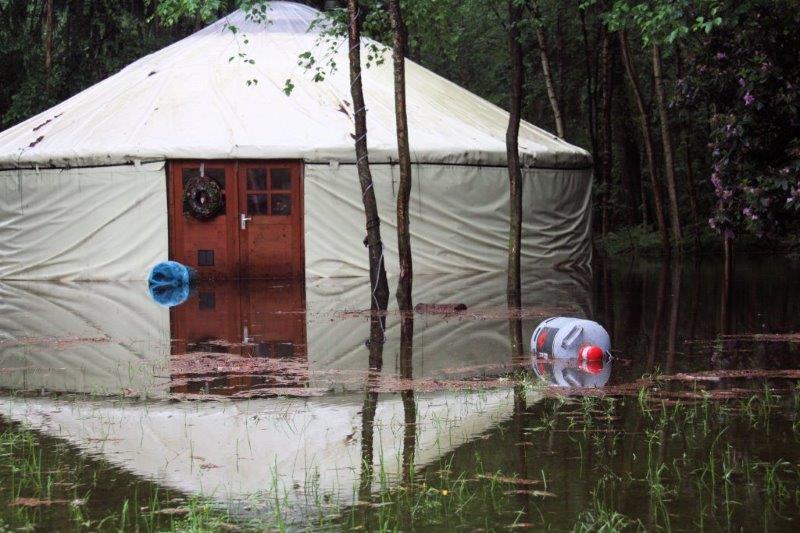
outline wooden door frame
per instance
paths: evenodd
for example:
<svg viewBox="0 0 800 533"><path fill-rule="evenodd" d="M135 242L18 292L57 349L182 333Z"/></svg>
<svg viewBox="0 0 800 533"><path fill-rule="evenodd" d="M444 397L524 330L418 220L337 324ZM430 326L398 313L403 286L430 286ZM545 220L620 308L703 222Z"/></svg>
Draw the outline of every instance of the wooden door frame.
<svg viewBox="0 0 800 533"><path fill-rule="evenodd" d="M306 275L305 252L305 199L304 195L305 167L303 159L171 159L166 161L166 179L168 222L168 256L170 260L175 260L183 228L178 221L183 212L182 198L175 194L176 181L181 178L177 173L184 165L201 163L226 166L226 177L230 168L233 178L235 193L230 195L230 184L226 183L226 203L234 214L228 221L228 244L231 250L235 250L234 271L229 279L242 279L243 266L241 262L241 244L239 218L241 212L240 203L239 163L254 164L298 165L299 169L298 173L299 231L299 270L293 278L302 280Z"/></svg>

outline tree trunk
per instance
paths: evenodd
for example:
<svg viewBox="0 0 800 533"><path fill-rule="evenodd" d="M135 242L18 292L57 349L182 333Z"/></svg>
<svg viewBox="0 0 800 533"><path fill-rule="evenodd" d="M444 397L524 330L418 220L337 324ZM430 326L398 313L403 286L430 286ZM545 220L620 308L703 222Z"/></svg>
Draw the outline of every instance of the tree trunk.
<svg viewBox="0 0 800 533"><path fill-rule="evenodd" d="M693 236L695 251L699 253L700 243L700 235L701 229L697 193L694 180L693 163L689 136L687 132L684 134L686 167L686 181L688 186L690 209L693 227ZM688 122L684 127L689 128Z"/></svg>
<svg viewBox="0 0 800 533"><path fill-rule="evenodd" d="M602 118L602 125L600 143L601 170L600 181L603 187L603 192L601 196L601 234L604 239L608 230L608 200L610 193L612 174L612 135L611 112L613 93L611 46L611 34L604 30L601 50Z"/></svg>
<svg viewBox="0 0 800 533"><path fill-rule="evenodd" d="M536 33L540 54L543 75L545 80L546 89L554 117L557 135L561 138L565 138L564 128L560 106L551 70L547 47L547 41L545 32L540 20L535 21L536 27ZM539 18L537 13L537 19Z"/></svg>
<svg viewBox="0 0 800 533"><path fill-rule="evenodd" d="M579 8L579 12L584 50L584 64L586 72L588 132L593 157L595 157L594 162L595 175L598 174L598 166L596 156L598 150L596 128L596 101L595 90L593 81L591 53L591 48L589 43L585 12L583 9Z"/></svg>
<svg viewBox="0 0 800 533"><path fill-rule="evenodd" d="M642 131L643 141L652 190L655 215L660 235L663 254L668 257L670 253L669 237L665 219L660 189L658 185L650 112L644 101L637 73L630 54L625 30L619 30L619 37L621 54L629 82L639 111L640 127Z"/></svg>
<svg viewBox="0 0 800 533"><path fill-rule="evenodd" d="M560 8L557 13L555 36L556 48L556 58L558 79L557 88L558 100L559 104L563 106L565 101L565 93L564 72L565 68L564 61L564 53L565 47L563 26L564 28L563 17L563 13Z"/></svg>
<svg viewBox="0 0 800 533"><path fill-rule="evenodd" d="M642 221L646 227L646 205L639 205L644 198L641 192L642 173L641 164L641 156L635 132L635 124L631 123L631 104L626 97L626 93L622 92L616 102L614 114L617 120L614 135L617 145L617 150L620 155L621 182L625 198L626 223L631 227Z"/></svg>
<svg viewBox="0 0 800 533"><path fill-rule="evenodd" d="M652 45L652 54L654 80L657 108L659 113L665 164L665 175L669 197L670 217L671 227L674 244L679 253L682 249L682 234L677 193L673 145L666 104L666 98L663 83L663 70L660 47L656 45Z"/></svg>
<svg viewBox="0 0 800 533"><path fill-rule="evenodd" d="M395 98L395 108L400 177L397 199L397 220L399 267L399 275L397 293L398 304L401 310L412 310L412 288L413 274L410 236L409 203L412 181L406 101L405 70L406 30L398 0L389 0L389 13L393 34L393 51Z"/></svg>
<svg viewBox="0 0 800 533"><path fill-rule="evenodd" d="M361 58L360 53L361 35L360 9L358 0L348 0L347 5L349 18L348 35L351 93L353 101L355 130L355 145L358 172L365 212L370 275L371 305L373 309L386 309L389 295L380 230L380 222L368 157L366 111L363 94L361 74Z"/></svg>
<svg viewBox="0 0 800 533"><path fill-rule="evenodd" d="M524 82L524 74L523 55L519 37L519 27L522 17L522 8L513 0L508 0L508 43L512 69L511 84L509 94L510 113L506 136L507 156L510 190L510 208L509 217L510 225L508 249L508 268L507 293L509 305L515 307L520 306L520 266L522 215L522 178L518 147L518 139L521 116L522 94Z"/></svg>
<svg viewBox="0 0 800 533"><path fill-rule="evenodd" d="M44 54L45 80L45 91L50 94L53 86L52 73L52 62L54 35L54 23L53 0L47 0L46 6L45 19Z"/></svg>
<svg viewBox="0 0 800 533"><path fill-rule="evenodd" d="M693 229L692 231L695 254L699 252L700 244L701 228L699 211L697 193L693 168L693 159L691 147L691 140L690 129L692 126L691 121L688 117L681 125L680 129L683 131L683 137L685 152L686 176L686 183L689 195L690 212L692 221ZM676 45L676 75L681 80L684 76L683 62L681 48Z"/></svg>

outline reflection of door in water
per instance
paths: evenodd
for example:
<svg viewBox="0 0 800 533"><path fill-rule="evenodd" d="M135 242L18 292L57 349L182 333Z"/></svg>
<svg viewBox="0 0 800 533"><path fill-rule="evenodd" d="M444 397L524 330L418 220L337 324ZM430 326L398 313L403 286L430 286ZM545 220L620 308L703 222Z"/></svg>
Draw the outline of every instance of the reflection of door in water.
<svg viewBox="0 0 800 533"><path fill-rule="evenodd" d="M170 165L170 191L169 214L170 258L195 268L202 278L299 278L304 276L303 266L302 185L300 177L301 167L299 162L254 161L224 161L173 161ZM204 176L217 182L222 191L223 204L220 213L208 220L199 220L190 213L184 200L185 188L190 179Z"/></svg>
<svg viewBox="0 0 800 533"><path fill-rule="evenodd" d="M257 393L266 389L285 387L304 387L307 382L307 365L305 295L303 282L278 284L260 281L242 283L228 282L211 285L201 284L185 303L170 310L172 349L170 392L187 394L207 393L225 395ZM245 363L239 357L277 360L275 364Z"/></svg>
<svg viewBox="0 0 800 533"><path fill-rule="evenodd" d="M266 277L271 278L295 278L302 275L302 229L301 225L302 201L300 186L300 169L298 163L255 162L239 163L238 176L240 214L240 243L241 277L248 278Z"/></svg>

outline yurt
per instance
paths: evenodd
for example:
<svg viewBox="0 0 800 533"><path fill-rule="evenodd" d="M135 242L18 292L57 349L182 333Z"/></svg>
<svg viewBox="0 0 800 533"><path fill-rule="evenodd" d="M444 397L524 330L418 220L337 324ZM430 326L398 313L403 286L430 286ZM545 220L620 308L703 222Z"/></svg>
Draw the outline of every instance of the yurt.
<svg viewBox="0 0 800 533"><path fill-rule="evenodd" d="M143 58L53 108L0 133L0 279L119 280L144 279L154 263L169 259L181 261L208 277L284 278L358 276L368 273L363 207L355 162L353 112L345 41L332 56L340 68L319 82L298 63L298 55L309 51L321 57L331 53L312 23L321 13L302 4L270 1L267 21L256 21L239 11L172 45ZM413 177L411 228L415 272L501 271L506 266L509 194L505 147L506 111L407 60L407 94ZM524 208L522 257L523 267L585 266L590 261L591 157L587 152L525 122L520 132ZM370 160L382 224L387 270L396 271L395 209L398 180L392 69L389 51L385 63L364 68L363 77L368 120ZM288 79L295 87L289 96L283 91Z"/></svg>

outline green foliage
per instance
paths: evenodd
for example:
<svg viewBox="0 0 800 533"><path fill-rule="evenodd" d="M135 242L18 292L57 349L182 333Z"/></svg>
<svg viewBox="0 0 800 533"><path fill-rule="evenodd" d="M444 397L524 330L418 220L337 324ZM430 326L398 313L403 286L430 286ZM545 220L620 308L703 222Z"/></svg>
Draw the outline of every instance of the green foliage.
<svg viewBox="0 0 800 533"><path fill-rule="evenodd" d="M52 63L48 69L45 63L45 0L36 0L29 2L0 1L0 123L0 127L6 128L65 99L112 74L140 57L167 45L191 31L191 27L181 23L168 30L154 23L155 8L152 2L132 2L121 3L108 0L89 2L54 2Z"/></svg>
<svg viewBox="0 0 800 533"><path fill-rule="evenodd" d="M653 44L670 45L682 39L694 31L710 32L714 27L722 24L722 19L719 15L720 7L718 0L691 1L687 0L666 0L635 2L628 0L615 0L611 9L602 16L611 32L623 28L635 28L641 34L643 46L648 46ZM693 16L692 13L702 13Z"/></svg>
<svg viewBox="0 0 800 533"><path fill-rule="evenodd" d="M218 16L222 3L220 0L162 0L157 3L156 14L166 26L175 26L180 21L186 17L191 16L203 22L209 22L215 20Z"/></svg>

